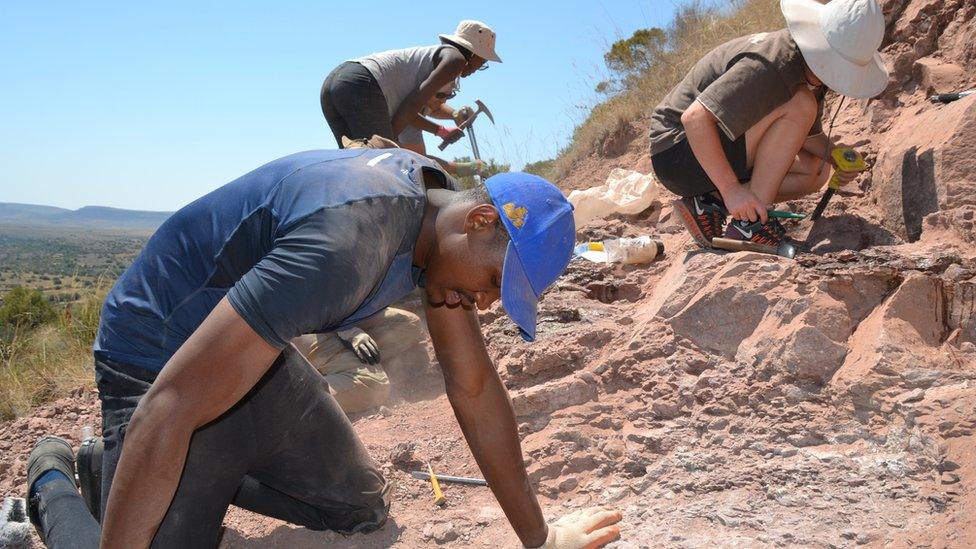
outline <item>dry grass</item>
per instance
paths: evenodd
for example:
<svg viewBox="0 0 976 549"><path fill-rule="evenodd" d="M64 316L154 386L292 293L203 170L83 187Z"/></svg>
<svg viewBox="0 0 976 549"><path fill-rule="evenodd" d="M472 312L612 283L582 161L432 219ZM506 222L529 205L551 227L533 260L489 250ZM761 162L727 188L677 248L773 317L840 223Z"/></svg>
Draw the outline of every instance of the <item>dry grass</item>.
<svg viewBox="0 0 976 549"><path fill-rule="evenodd" d="M556 178L564 177L570 172L574 164L593 153L607 137L622 127L648 117L655 106L684 76L695 62L713 48L733 38L758 32L774 30L785 27L778 0L738 0L726 14L704 9L693 3L679 10L669 31L672 47L655 65L654 69L641 76L636 85L597 105L583 123L575 129L570 145L555 159L550 176Z"/></svg>
<svg viewBox="0 0 976 549"><path fill-rule="evenodd" d="M97 329L100 307L106 293L104 289L90 292L79 305L73 307L71 315L61 314L56 321L31 330L15 329L8 331L0 340L0 419L9 419L25 414L33 407L44 402L64 396L69 392L80 387L92 386L94 382L91 353L92 343Z"/></svg>

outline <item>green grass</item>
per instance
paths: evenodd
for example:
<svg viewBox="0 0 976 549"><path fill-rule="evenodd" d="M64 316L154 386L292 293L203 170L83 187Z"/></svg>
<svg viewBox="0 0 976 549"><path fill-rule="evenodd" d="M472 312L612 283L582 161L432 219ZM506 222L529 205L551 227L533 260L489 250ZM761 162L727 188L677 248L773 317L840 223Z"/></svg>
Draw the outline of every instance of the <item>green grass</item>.
<svg viewBox="0 0 976 549"><path fill-rule="evenodd" d="M88 290L79 302L70 307L70 314L61 309L55 319L36 327L2 326L0 336L0 419L9 419L25 414L33 407L53 399L59 398L80 387L89 387L95 385L92 370L91 346L97 329L100 309L106 290Z"/></svg>

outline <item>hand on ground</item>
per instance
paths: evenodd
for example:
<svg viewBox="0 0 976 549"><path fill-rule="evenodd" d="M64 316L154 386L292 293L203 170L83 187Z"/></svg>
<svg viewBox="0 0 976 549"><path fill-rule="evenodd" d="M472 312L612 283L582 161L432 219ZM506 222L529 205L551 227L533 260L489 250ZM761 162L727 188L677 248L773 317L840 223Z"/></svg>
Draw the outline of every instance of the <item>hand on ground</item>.
<svg viewBox="0 0 976 549"><path fill-rule="evenodd" d="M623 518L619 512L596 507L579 510L564 516L549 526L549 532L546 542L541 547L545 549L596 549L620 538L620 529L616 524Z"/></svg>
<svg viewBox="0 0 976 549"><path fill-rule="evenodd" d="M754 221L760 220L765 224L768 219L768 215L767 210L771 207L765 204L750 190L742 185L727 193L722 193L722 197L726 207L734 219Z"/></svg>
<svg viewBox="0 0 976 549"><path fill-rule="evenodd" d="M337 335L354 353L361 362L365 364L374 365L380 363L380 354L378 346L371 336L361 329L354 327L348 330L338 331Z"/></svg>

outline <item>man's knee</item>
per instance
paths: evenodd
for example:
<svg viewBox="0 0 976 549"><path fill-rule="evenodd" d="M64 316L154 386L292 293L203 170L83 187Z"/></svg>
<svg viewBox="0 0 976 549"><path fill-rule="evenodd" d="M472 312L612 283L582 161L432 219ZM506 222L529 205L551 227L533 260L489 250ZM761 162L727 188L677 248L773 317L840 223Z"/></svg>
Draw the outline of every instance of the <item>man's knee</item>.
<svg viewBox="0 0 976 549"><path fill-rule="evenodd" d="M345 372L326 375L325 379L329 384L333 396L344 412L349 413L359 412L380 406L388 400L391 390L389 378L381 368L364 366L353 372Z"/></svg>
<svg viewBox="0 0 976 549"><path fill-rule="evenodd" d="M377 326L376 330L385 333L380 336L387 335L393 338L402 345L412 345L422 341L424 337L421 320L417 315L411 312L399 309L392 308L388 308L383 317L383 322Z"/></svg>
<svg viewBox="0 0 976 549"><path fill-rule="evenodd" d="M388 518L392 495L392 485L387 481L380 492L360 506L342 505L317 507L316 517L306 524L301 525L313 530L331 530L347 535L372 532L381 528Z"/></svg>

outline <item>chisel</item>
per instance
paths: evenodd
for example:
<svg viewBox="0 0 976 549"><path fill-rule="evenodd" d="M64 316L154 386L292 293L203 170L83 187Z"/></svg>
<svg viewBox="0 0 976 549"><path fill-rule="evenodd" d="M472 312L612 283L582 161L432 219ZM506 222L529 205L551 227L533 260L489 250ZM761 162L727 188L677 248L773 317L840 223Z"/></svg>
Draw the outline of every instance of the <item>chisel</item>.
<svg viewBox="0 0 976 549"><path fill-rule="evenodd" d="M443 475L436 475L437 479L442 482L483 486L487 486L487 482L485 480L477 478L462 477ZM412 471L410 476L422 480L430 480L430 473L422 471Z"/></svg>

